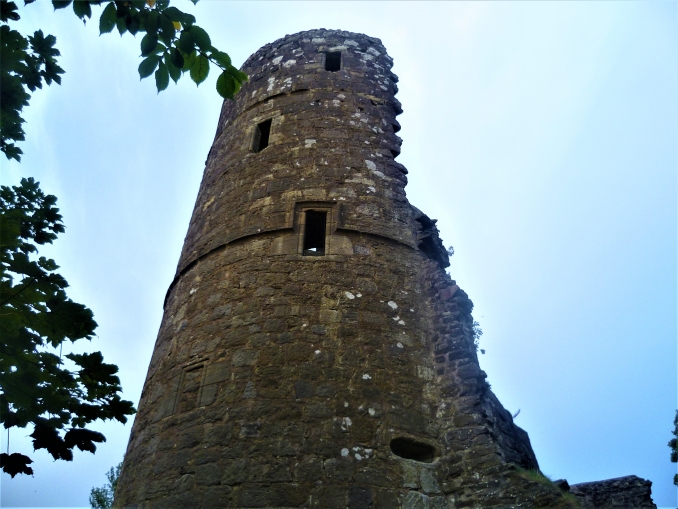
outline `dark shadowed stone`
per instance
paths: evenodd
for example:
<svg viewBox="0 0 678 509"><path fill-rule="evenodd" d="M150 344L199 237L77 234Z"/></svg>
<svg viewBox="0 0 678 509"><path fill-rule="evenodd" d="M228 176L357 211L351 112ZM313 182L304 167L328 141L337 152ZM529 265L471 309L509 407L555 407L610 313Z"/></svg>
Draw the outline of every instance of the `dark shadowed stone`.
<svg viewBox="0 0 678 509"><path fill-rule="evenodd" d="M363 487L351 487L349 490L349 496L348 494L349 503L348 507L352 509L370 509L374 507L373 498L373 493L371 489Z"/></svg>
<svg viewBox="0 0 678 509"><path fill-rule="evenodd" d="M232 485L240 484L246 480L246 469L249 462L245 459L237 459L227 463L223 469L222 479L221 480L223 484Z"/></svg>
<svg viewBox="0 0 678 509"><path fill-rule="evenodd" d="M354 464L350 459L346 458L347 459L329 459L324 462L324 466L327 477L330 483L342 483L350 481L352 479L354 471Z"/></svg>
<svg viewBox="0 0 678 509"><path fill-rule="evenodd" d="M578 498L585 509L591 509L656 508L651 496L651 481L632 475L623 477L571 485L569 491Z"/></svg>
<svg viewBox="0 0 678 509"><path fill-rule="evenodd" d="M241 425L240 436L241 438L254 437L258 437L260 433L261 423L244 423Z"/></svg>
<svg viewBox="0 0 678 509"><path fill-rule="evenodd" d="M259 508L267 507L269 504L269 488L264 486L247 484L242 486L239 492L239 503L238 507Z"/></svg>
<svg viewBox="0 0 678 509"><path fill-rule="evenodd" d="M294 388L295 386L295 395L297 399L300 399L312 397L314 393L314 389L311 384L303 380L295 381Z"/></svg>
<svg viewBox="0 0 678 509"><path fill-rule="evenodd" d="M560 479L553 481L554 486L555 485L559 488L564 491L569 491L570 487L569 483L564 479Z"/></svg>
<svg viewBox="0 0 678 509"><path fill-rule="evenodd" d="M278 483L271 486L269 496L269 504L274 507L299 507L307 501L306 490L297 485L286 483Z"/></svg>
<svg viewBox="0 0 678 509"><path fill-rule="evenodd" d="M320 335L325 335L326 333L326 327L322 325L315 325L311 327L311 331L315 334Z"/></svg>

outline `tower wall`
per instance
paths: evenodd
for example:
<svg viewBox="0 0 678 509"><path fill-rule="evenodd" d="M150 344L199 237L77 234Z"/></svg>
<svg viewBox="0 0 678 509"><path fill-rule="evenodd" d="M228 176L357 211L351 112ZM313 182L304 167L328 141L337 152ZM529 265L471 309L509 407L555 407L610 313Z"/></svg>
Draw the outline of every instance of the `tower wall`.
<svg viewBox="0 0 678 509"><path fill-rule="evenodd" d="M518 468L538 469L528 438L490 391L478 363L472 332L471 301L443 270L449 264L434 222L407 202L404 190L407 170L395 160L400 148L396 116L401 112L391 60L379 40L347 32L319 30L288 36L257 51L242 67L251 78L233 102L225 102L174 281L166 296L165 311L118 485L115 506L141 509L179 507L441 508L446 507L568 507L557 488L526 479ZM325 215L323 248L306 249L312 211ZM326 70L327 61L340 53L340 70Z"/></svg>

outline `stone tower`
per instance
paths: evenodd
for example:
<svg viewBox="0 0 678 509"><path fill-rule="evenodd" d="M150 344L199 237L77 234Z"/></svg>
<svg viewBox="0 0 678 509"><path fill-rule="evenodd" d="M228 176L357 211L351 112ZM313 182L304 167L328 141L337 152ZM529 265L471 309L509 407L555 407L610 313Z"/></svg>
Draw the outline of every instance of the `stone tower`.
<svg viewBox="0 0 678 509"><path fill-rule="evenodd" d="M167 292L163 318L118 485L116 508L342 508L570 507L571 502L554 486L525 471L539 469L528 439L490 390L478 363L472 328L472 302L445 272L449 260L433 220L407 202L405 191L407 169L395 160L400 151L396 77L390 70L393 62L378 39L343 31L316 30L288 36L258 50L242 66L250 79L234 101L225 101L174 281Z"/></svg>

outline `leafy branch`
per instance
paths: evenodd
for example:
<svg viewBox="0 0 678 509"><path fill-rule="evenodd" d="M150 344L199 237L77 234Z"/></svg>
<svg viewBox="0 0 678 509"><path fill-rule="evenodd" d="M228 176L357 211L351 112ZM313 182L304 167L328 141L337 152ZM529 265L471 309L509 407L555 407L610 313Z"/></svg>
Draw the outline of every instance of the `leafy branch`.
<svg viewBox="0 0 678 509"><path fill-rule="evenodd" d="M117 366L104 363L101 352L65 355L74 367L66 368L63 359L45 349L59 347L67 340L91 339L97 326L90 309L69 299L64 291L69 285L62 276L55 272L59 267L54 261L44 257L34 258L39 246L52 242L64 229L54 196L44 194L32 178L22 179L20 186L0 187L0 365L0 422L5 428L33 426L32 438L34 450L45 448L55 459L72 461L74 447L84 451L94 452L97 444L106 440L102 434L84 427L94 421L114 419L124 423L135 411L131 402L122 400L119 393L121 389ZM13 477L19 473L32 474L31 458L19 453L2 453L0 457L0 467Z"/></svg>
<svg viewBox="0 0 678 509"><path fill-rule="evenodd" d="M195 17L171 6L169 0L76 0L52 0L53 6L57 9L65 8L72 4L74 13L84 22L92 16L92 6L107 4L99 19L100 34L111 33L116 27L121 36L127 32L132 34L145 33L140 43L141 55L144 59L138 69L141 80L154 74L158 93L168 87L170 78L177 84L183 73L188 73L197 86L207 78L212 63L222 70L216 85L217 92L226 99L232 99L247 79L247 75L234 67L228 54L214 47L207 32L195 24ZM195 4L199 0L190 0Z"/></svg>
<svg viewBox="0 0 678 509"><path fill-rule="evenodd" d="M207 32L195 24L195 17L170 5L170 0L51 0L55 9L63 9L71 5L76 16L84 22L92 17L92 7L105 5L99 20L100 35L117 29L121 36L127 32L133 35L145 33L140 43L142 61L137 69L141 79L154 75L158 92L166 89L171 78L176 84L186 71L197 85L205 81L210 71L210 65L215 65L221 72L216 83L217 92L226 99L232 99L247 79L247 75L234 67L228 54L214 47ZM0 79L0 149L8 159L21 160L22 151L15 143L25 140L22 112L24 107L29 105L30 95L45 83L50 86L53 81L61 85L61 75L65 72L58 64L56 58L60 55L54 35L45 36L40 29L27 37L9 27L9 23L20 19L16 3L8 0L0 0ZM25 4L31 4L37 0L25 0ZM199 0L190 0L195 4Z"/></svg>
<svg viewBox="0 0 678 509"><path fill-rule="evenodd" d="M28 106L31 92L42 87L43 81L48 85L54 82L61 84L61 75L65 71L56 63L56 57L60 55L59 50L55 48L56 38L51 35L45 36L41 30L35 31L33 36L25 37L17 31L10 29L8 22L20 20L15 3L4 0L0 2L0 22L4 23L0 28L0 59L2 63L0 71L0 149L8 159L20 160L22 152L14 143L26 139L22 124L26 121L20 116L24 106Z"/></svg>

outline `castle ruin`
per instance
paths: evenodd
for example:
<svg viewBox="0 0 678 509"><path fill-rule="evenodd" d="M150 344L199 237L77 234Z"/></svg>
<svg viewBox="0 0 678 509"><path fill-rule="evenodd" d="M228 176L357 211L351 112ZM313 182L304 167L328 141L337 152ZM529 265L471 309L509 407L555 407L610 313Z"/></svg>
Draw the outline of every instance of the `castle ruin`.
<svg viewBox="0 0 678 509"><path fill-rule="evenodd" d="M472 302L444 270L450 264L434 221L409 203L405 194L407 169L396 161L400 148L396 76L391 72L392 60L378 39L341 31L316 30L285 37L256 51L241 68L251 77L235 99L224 104L175 277L166 295L163 318L118 485L115 506L131 509L204 508L362 508L400 509L578 507L575 497L538 475L538 464L525 431L518 427L491 391L478 362L473 332Z"/></svg>

